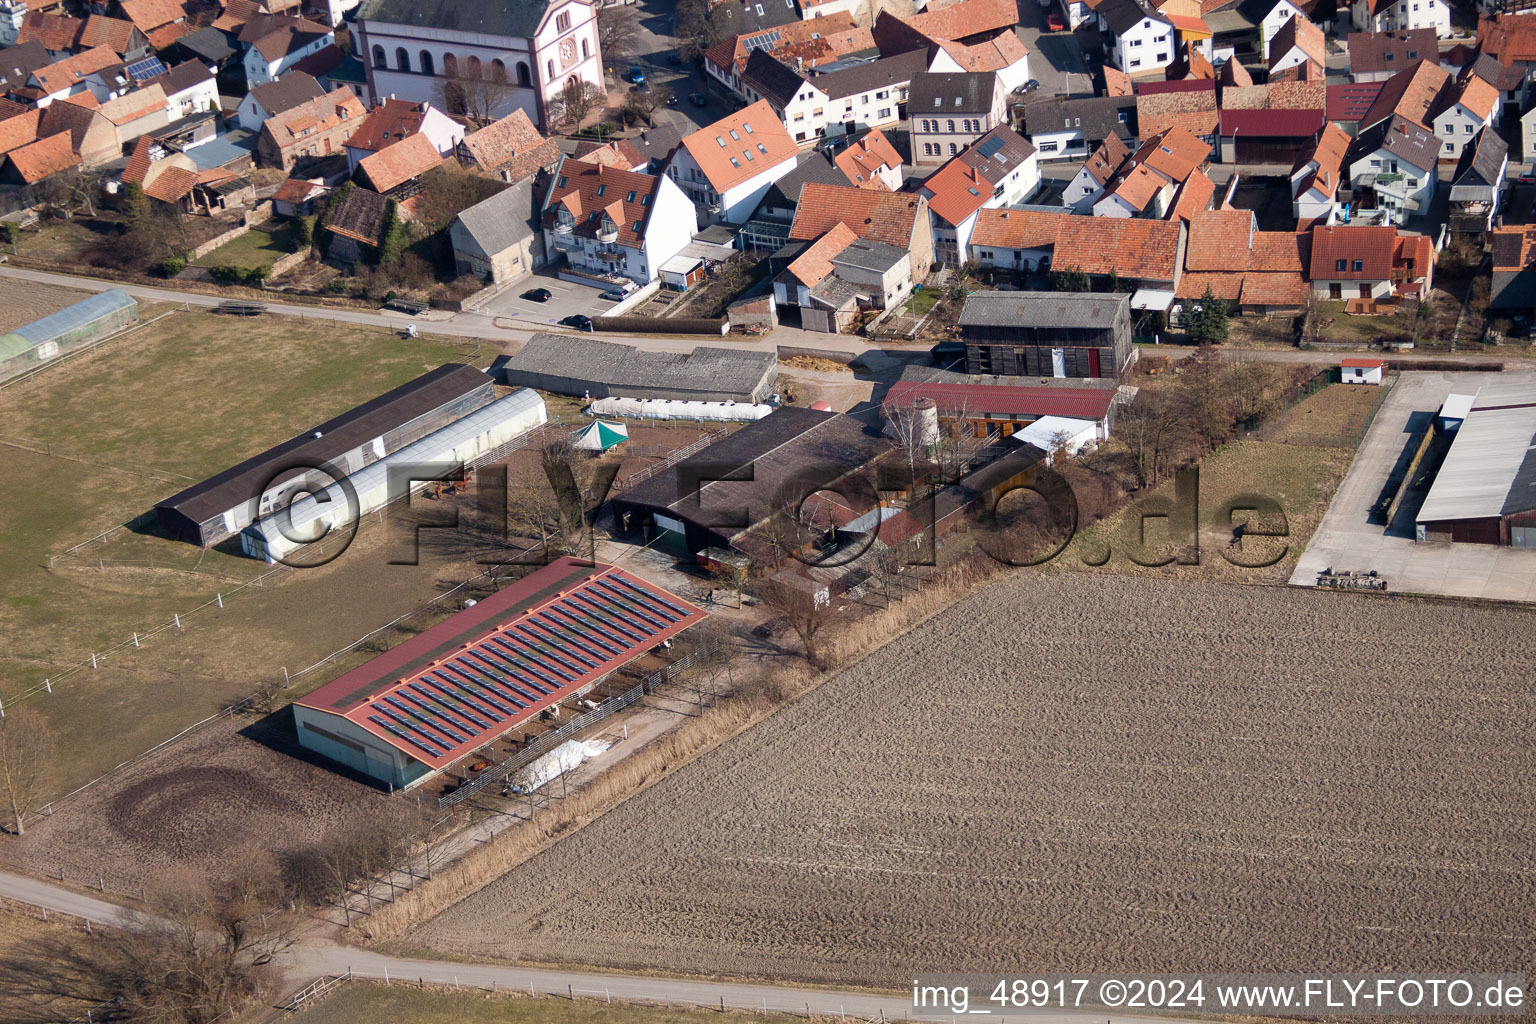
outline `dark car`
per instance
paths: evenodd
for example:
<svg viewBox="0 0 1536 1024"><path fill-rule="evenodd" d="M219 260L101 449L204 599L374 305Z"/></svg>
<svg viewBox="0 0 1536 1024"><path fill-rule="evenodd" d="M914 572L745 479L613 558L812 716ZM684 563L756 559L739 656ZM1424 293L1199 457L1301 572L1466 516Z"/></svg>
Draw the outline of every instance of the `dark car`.
<svg viewBox="0 0 1536 1024"><path fill-rule="evenodd" d="M697 107L702 107L706 106L707 102L705 95L699 92L694 92L689 95L690 102Z"/></svg>
<svg viewBox="0 0 1536 1024"><path fill-rule="evenodd" d="M545 288L536 288L524 292L521 296L524 299L541 303L549 301L553 297L551 292Z"/></svg>
<svg viewBox="0 0 1536 1024"><path fill-rule="evenodd" d="M591 331L593 322L591 317L581 314L573 314L563 318L559 322L561 325L583 330Z"/></svg>

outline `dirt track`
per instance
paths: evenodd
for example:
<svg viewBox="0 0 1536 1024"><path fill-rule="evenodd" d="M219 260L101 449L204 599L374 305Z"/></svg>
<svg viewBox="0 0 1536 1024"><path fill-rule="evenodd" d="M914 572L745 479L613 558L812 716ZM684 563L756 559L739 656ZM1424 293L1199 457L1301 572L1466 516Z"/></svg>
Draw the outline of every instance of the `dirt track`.
<svg viewBox="0 0 1536 1024"><path fill-rule="evenodd" d="M898 985L915 970L1085 970L1530 969L1536 814L1529 783L1536 756L1527 707L1536 668L1532 612L1507 608L1064 573L1047 577L1020 575L986 589L416 930L408 941L446 954Z"/></svg>

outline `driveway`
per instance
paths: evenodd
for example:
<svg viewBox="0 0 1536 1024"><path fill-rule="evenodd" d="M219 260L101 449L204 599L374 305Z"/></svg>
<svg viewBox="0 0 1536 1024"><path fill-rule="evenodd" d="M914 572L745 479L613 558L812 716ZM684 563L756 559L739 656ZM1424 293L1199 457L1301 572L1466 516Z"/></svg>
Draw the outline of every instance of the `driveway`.
<svg viewBox="0 0 1536 1024"><path fill-rule="evenodd" d="M603 315L616 303L599 298L599 289L561 280L552 274L536 273L512 286L482 307L484 314L515 323L536 326L556 325L562 318L574 314L583 314L593 317ZM522 298L523 293L536 288L547 288L553 295L552 299L542 303Z"/></svg>
<svg viewBox="0 0 1536 1024"><path fill-rule="evenodd" d="M1511 370L1500 374L1463 372L1408 372L1400 374L1376 417L1313 539L1299 560L1290 582L1293 586L1315 586L1318 572L1329 567L1346 570L1375 570L1385 577L1392 591L1518 601L1536 602L1536 550L1477 544L1418 543L1413 538L1412 519L1423 496L1410 494L1390 525L1371 522L1370 510L1389 489L1390 478L1401 475L1419 439L1448 393L1470 393L1483 383L1509 381ZM1514 373L1536 388L1536 373Z"/></svg>
<svg viewBox="0 0 1536 1024"><path fill-rule="evenodd" d="M1020 22L1014 31L1030 54L1029 64L1030 76L1042 83L1035 96L1050 97L1060 94L1076 96L1093 96L1092 78L1076 38L1069 32L1047 33L1046 16L1050 12L1035 0L1019 0ZM1054 4L1049 10L1060 12L1060 7Z"/></svg>

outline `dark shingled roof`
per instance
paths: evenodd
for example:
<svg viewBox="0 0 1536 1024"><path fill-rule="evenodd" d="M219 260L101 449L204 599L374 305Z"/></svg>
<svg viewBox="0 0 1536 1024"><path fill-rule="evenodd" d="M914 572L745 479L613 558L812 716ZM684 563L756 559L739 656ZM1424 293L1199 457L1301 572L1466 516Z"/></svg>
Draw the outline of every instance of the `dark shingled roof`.
<svg viewBox="0 0 1536 1024"><path fill-rule="evenodd" d="M1508 153L1508 144L1493 128L1485 127L1480 130L1471 143L1464 147L1453 178L1450 196L1451 200L1489 198L1491 188L1497 188L1503 179L1502 173ZM1470 189L1469 194L1457 195L1460 189Z"/></svg>
<svg viewBox="0 0 1536 1024"><path fill-rule="evenodd" d="M933 73L925 72L912 75L909 93L908 112L913 118L936 113L989 112L992 106L996 77L995 72L973 73Z"/></svg>
<svg viewBox="0 0 1536 1024"><path fill-rule="evenodd" d="M1166 17L1161 14L1145 0L1104 0L1095 10L1096 14L1105 21L1111 31L1117 35L1122 34L1148 17L1154 21L1169 24Z"/></svg>
<svg viewBox="0 0 1536 1024"><path fill-rule="evenodd" d="M764 379L777 365L776 353L703 346L686 353L641 351L631 346L587 337L536 333L516 355L497 364L508 384L540 387L534 381L549 377L603 382L617 395L630 390L692 390L749 395L759 390Z"/></svg>
<svg viewBox="0 0 1536 1024"><path fill-rule="evenodd" d="M778 209L795 207L799 202L801 190L807 182L839 186L850 186L850 182L841 169L836 166L832 155L817 149L812 149L802 154L795 170L772 183L760 206Z"/></svg>
<svg viewBox="0 0 1536 1024"><path fill-rule="evenodd" d="M982 291L972 293L966 300L959 321L960 326L1007 326L1012 325L1082 327L1113 323L1121 306L1129 308L1129 294L1038 292L1000 292Z"/></svg>
<svg viewBox="0 0 1536 1024"><path fill-rule="evenodd" d="M291 70L278 78L255 87L250 93L268 116L279 114L325 95L325 91L313 76L301 70Z"/></svg>
<svg viewBox="0 0 1536 1024"><path fill-rule="evenodd" d="M1027 105L1024 110L1023 122L1026 133L1032 135L1065 131L1079 128L1087 139L1097 142L1113 134L1125 139L1135 136L1137 128L1137 106L1135 96L1106 96L1059 100L1044 100ZM1125 121L1120 120L1122 111L1127 116Z"/></svg>
<svg viewBox="0 0 1536 1024"><path fill-rule="evenodd" d="M406 0L364 0L357 12L358 20L467 32L475 32L519 38L532 38L551 5L551 0Z"/></svg>
<svg viewBox="0 0 1536 1024"><path fill-rule="evenodd" d="M198 524L260 496L264 488L274 484L276 475L286 470L317 467L376 438L394 428L492 382L490 376L468 365L449 363L439 367L203 481L157 504L155 508L176 511Z"/></svg>
<svg viewBox="0 0 1536 1024"><path fill-rule="evenodd" d="M758 48L753 50L741 75L741 83L754 90L771 104L781 109L791 102L805 81L799 74L772 56L764 49Z"/></svg>
<svg viewBox="0 0 1536 1024"><path fill-rule="evenodd" d="M928 58L926 49L919 49L815 76L810 81L832 99L839 99L888 85L892 86L911 81L915 75L926 73Z"/></svg>
<svg viewBox="0 0 1536 1024"><path fill-rule="evenodd" d="M370 245L377 245L389 202L384 196L364 188L356 187L343 197L339 204L329 212L325 220L325 226L331 231Z"/></svg>
<svg viewBox="0 0 1536 1024"><path fill-rule="evenodd" d="M1398 115L1393 115L1357 137L1346 159L1350 163L1383 148L1400 159L1407 161L1420 170L1433 172L1436 167L1442 143L1434 134Z"/></svg>

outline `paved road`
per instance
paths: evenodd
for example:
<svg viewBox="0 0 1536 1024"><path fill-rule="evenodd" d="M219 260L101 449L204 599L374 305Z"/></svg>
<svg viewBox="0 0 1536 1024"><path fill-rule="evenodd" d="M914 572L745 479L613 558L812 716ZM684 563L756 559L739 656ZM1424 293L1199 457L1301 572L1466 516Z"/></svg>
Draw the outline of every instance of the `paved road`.
<svg viewBox="0 0 1536 1024"><path fill-rule="evenodd" d="M280 958L294 990L315 977L341 974L413 984L423 981L434 984L614 999L626 1001L682 1003L753 1010L774 1010L798 1014L842 1015L862 1019L953 1021L950 1012L912 1013L908 993L871 993L740 982L712 982L658 977L510 967L394 957L341 944L322 938L306 938ZM133 920L129 912L113 904L32 879L0 871L0 895L102 923L127 924ZM1094 1024L1105 1015L1083 1011L1030 1012L1031 1024ZM1114 1016L1114 1024L1197 1024L1177 1017Z"/></svg>

